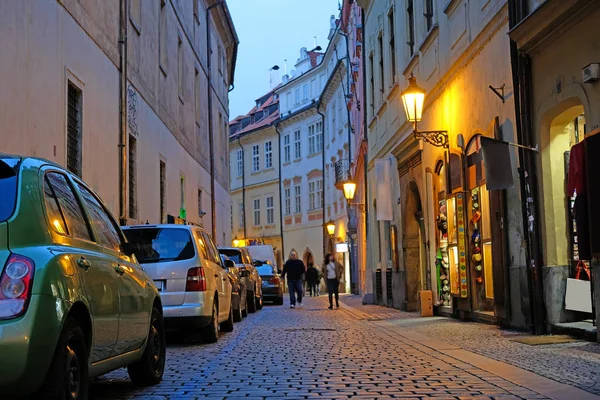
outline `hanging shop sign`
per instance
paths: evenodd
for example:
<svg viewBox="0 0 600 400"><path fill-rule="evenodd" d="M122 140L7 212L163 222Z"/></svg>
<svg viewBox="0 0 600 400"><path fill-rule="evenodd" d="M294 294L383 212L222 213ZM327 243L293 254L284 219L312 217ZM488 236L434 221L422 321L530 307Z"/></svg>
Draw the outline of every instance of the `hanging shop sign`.
<svg viewBox="0 0 600 400"><path fill-rule="evenodd" d="M336 253L345 253L349 252L349 248L348 243L338 243L335 245L336 249Z"/></svg>
<svg viewBox="0 0 600 400"><path fill-rule="evenodd" d="M457 214L458 236L458 258L460 298L467 298L468 294L467 272L466 257L466 241L464 213L464 195L460 193L456 196L457 200Z"/></svg>

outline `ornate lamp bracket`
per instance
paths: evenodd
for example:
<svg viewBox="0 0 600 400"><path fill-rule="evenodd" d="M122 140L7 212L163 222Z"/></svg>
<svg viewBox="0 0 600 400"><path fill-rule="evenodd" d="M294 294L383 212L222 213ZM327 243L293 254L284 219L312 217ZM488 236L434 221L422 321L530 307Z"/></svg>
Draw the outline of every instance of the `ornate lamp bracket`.
<svg viewBox="0 0 600 400"><path fill-rule="evenodd" d="M424 140L424 141L431 144L436 147L441 147L445 149L449 149L448 131L443 130L425 131L421 131L417 130L415 125L415 127L413 134L416 140Z"/></svg>

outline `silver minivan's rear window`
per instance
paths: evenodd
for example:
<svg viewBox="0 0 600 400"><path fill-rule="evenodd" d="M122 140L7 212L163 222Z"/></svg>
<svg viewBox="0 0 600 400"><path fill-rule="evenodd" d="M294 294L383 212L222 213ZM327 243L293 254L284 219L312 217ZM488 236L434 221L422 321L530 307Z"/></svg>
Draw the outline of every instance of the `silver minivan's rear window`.
<svg viewBox="0 0 600 400"><path fill-rule="evenodd" d="M226 256L232 261L237 264L243 264L243 263L240 250L220 249L219 248L219 253Z"/></svg>
<svg viewBox="0 0 600 400"><path fill-rule="evenodd" d="M194 257L195 252L191 236L188 229L176 228L141 227L137 228L124 229L124 233L130 243L136 245L137 249L135 255L140 263L153 263L169 261L187 260Z"/></svg>
<svg viewBox="0 0 600 400"><path fill-rule="evenodd" d="M9 219L13 214L15 210L18 189L17 186L17 180L20 158L0 156L0 222L3 222Z"/></svg>

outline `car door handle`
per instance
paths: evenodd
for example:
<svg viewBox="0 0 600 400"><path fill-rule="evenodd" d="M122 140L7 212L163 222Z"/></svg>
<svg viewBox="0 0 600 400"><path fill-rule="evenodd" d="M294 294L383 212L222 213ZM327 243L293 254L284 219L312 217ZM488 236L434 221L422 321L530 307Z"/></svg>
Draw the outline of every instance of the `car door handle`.
<svg viewBox="0 0 600 400"><path fill-rule="evenodd" d="M88 260L83 257L82 257L77 260L77 265L82 268L86 271L90 268L91 264L89 260Z"/></svg>
<svg viewBox="0 0 600 400"><path fill-rule="evenodd" d="M125 273L125 269L120 265L116 265L115 267L115 271L120 275L122 276Z"/></svg>

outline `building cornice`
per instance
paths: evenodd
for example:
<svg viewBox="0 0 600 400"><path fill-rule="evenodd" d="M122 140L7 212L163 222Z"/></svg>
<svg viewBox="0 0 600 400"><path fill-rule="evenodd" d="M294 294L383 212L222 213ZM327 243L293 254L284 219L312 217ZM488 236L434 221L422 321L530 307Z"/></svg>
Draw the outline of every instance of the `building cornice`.
<svg viewBox="0 0 600 400"><path fill-rule="evenodd" d="M532 12L509 32L510 38L516 42L519 50L525 53L530 53L534 51L545 43L550 42L560 35L581 18L589 14L591 9L600 6L596 0L577 0L573 1L555 0L547 0Z"/></svg>

